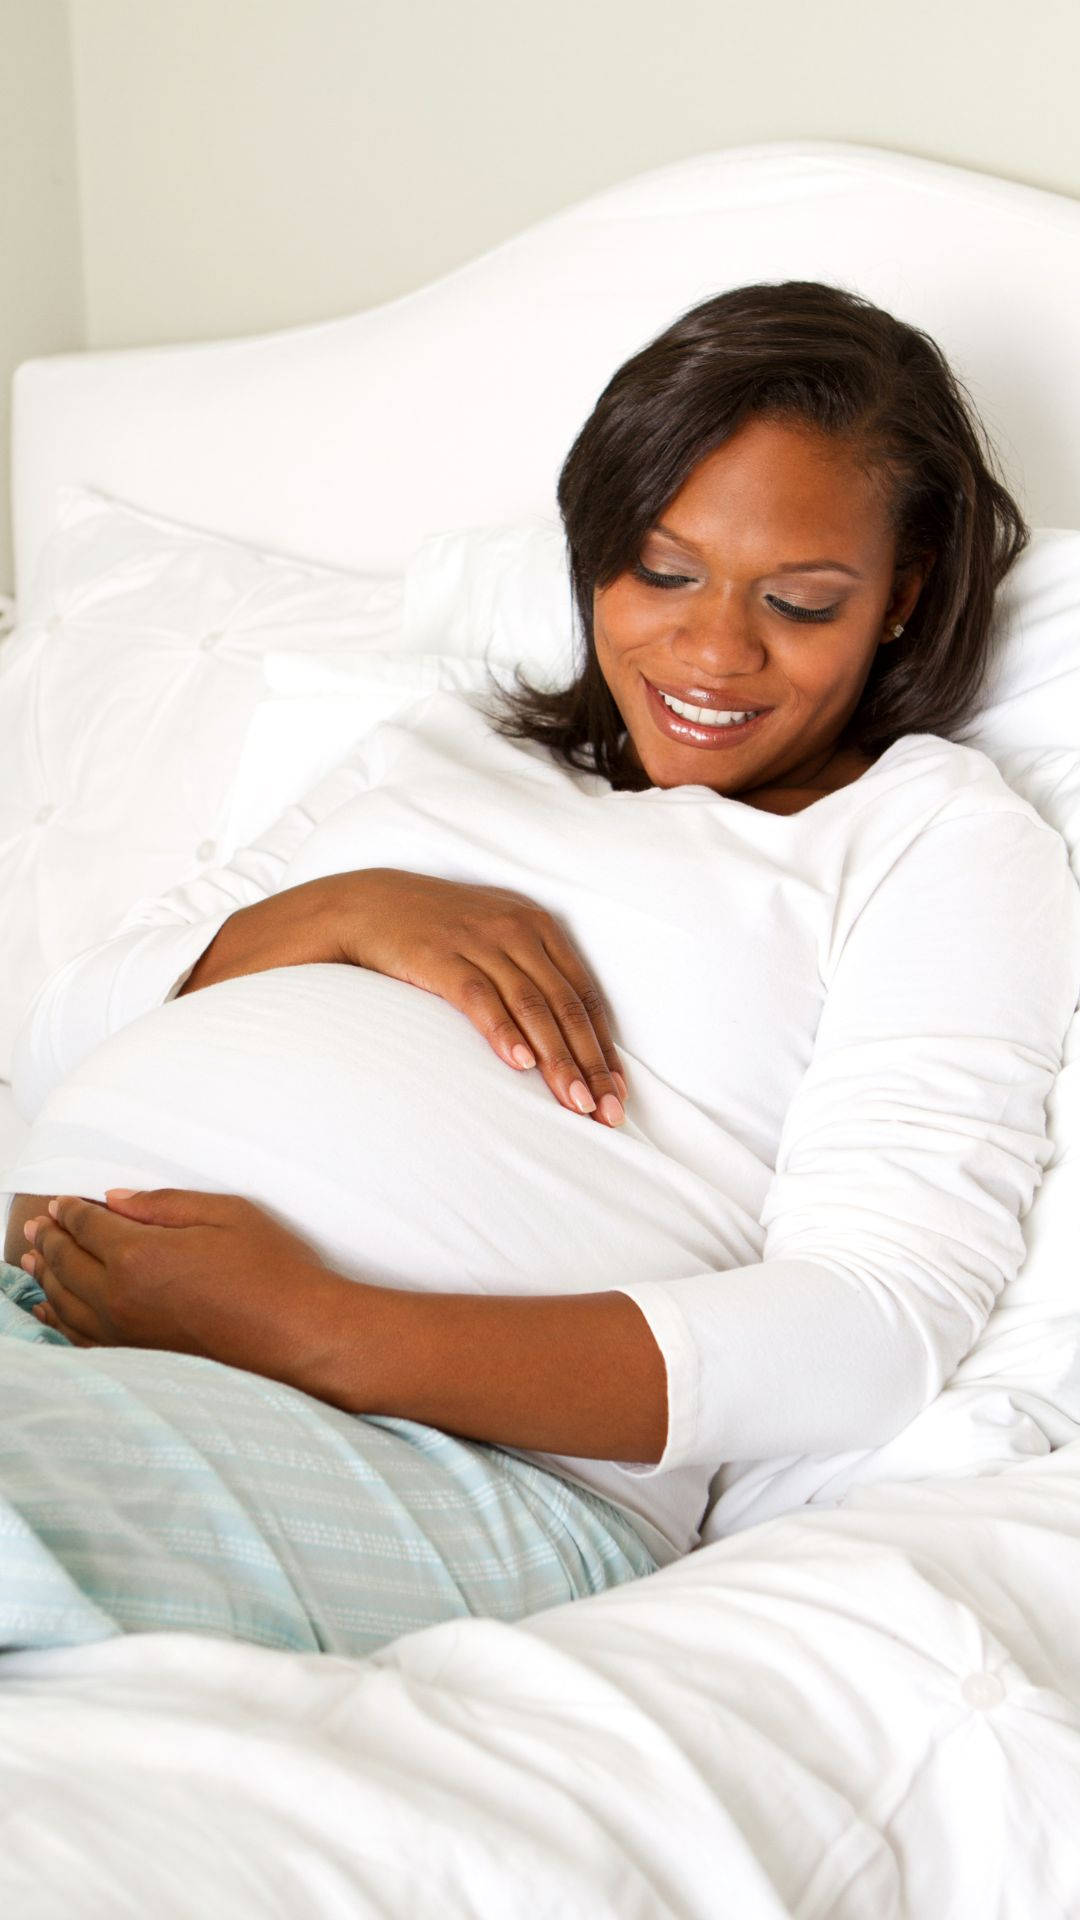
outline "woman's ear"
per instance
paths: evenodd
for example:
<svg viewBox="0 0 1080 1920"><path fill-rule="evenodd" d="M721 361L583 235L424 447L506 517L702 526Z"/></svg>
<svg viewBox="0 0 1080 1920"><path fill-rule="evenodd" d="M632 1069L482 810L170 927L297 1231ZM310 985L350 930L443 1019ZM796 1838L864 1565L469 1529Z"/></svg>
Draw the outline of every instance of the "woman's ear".
<svg viewBox="0 0 1080 1920"><path fill-rule="evenodd" d="M906 626L922 593L936 560L936 554L926 553L918 556L897 572L886 620L889 631L888 637L893 637L891 629L897 622Z"/></svg>

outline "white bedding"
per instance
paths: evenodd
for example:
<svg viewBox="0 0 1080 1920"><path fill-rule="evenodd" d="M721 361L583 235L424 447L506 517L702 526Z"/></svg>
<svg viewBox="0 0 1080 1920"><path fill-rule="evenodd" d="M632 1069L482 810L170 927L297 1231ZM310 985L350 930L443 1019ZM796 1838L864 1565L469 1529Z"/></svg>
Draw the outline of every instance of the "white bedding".
<svg viewBox="0 0 1080 1920"><path fill-rule="evenodd" d="M16 1110L11 1084L0 1080L0 1165L12 1165L21 1152L29 1127ZM5 1228L11 1200L11 1194L0 1189L0 1236Z"/></svg>
<svg viewBox="0 0 1080 1920"><path fill-rule="evenodd" d="M1074 1920L1080 1905L1080 1443L987 1480L865 1489L836 1511L798 1513L719 1542L628 1586L509 1625L473 1618L405 1636L365 1661L283 1654L197 1636L135 1635L76 1649L0 1657L0 1912L32 1920L190 1920L195 1913L241 1920L478 1920L780 1920Z"/></svg>

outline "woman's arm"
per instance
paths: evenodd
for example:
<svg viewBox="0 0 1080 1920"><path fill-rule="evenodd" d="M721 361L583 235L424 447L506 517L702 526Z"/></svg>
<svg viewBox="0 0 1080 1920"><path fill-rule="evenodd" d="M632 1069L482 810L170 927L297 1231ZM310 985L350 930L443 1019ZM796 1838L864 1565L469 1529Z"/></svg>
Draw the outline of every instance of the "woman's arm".
<svg viewBox="0 0 1080 1920"><path fill-rule="evenodd" d="M306 1242L259 1207L236 1196L166 1189L95 1202L64 1195L35 1227L33 1247L25 1246L21 1261L42 1283L48 1304L38 1315L78 1344L120 1344L201 1354L288 1383L346 1411L406 1417L472 1438L521 1449L647 1463L660 1459L667 1423L666 1368L641 1310L617 1291L525 1297L418 1291L359 1282L326 1269Z"/></svg>
<svg viewBox="0 0 1080 1920"><path fill-rule="evenodd" d="M651 1473L691 1464L767 1460L873 1449L887 1442L931 1402L977 1340L1004 1285L1016 1278L1027 1254L1022 1224L1053 1151L1045 1109L1080 990L1080 897L1062 837L1027 813L1006 806L933 823L904 848L850 926L829 982L810 1064L786 1115L761 1223L766 1230L763 1260L727 1271L621 1285L648 1318L668 1369L670 1418L664 1454Z"/></svg>
<svg viewBox="0 0 1080 1920"><path fill-rule="evenodd" d="M668 1422L666 1369L660 1348L641 1310L620 1291L534 1296L484 1295L363 1287L345 1280L321 1352L304 1351L289 1383L344 1410L409 1418L465 1437L513 1448L642 1464L658 1463L664 1451Z"/></svg>
<svg viewBox="0 0 1080 1920"><path fill-rule="evenodd" d="M363 874L332 875L288 888L227 916L175 993L176 999L222 981L271 969L316 962L331 962L341 960L338 895L343 881L351 882L350 903L356 905Z"/></svg>

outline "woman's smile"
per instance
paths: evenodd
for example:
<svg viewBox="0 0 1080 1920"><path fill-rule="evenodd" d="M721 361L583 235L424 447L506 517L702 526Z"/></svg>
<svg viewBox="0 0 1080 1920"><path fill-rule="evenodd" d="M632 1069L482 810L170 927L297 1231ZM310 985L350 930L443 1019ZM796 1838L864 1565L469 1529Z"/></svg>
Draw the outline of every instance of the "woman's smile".
<svg viewBox="0 0 1080 1920"><path fill-rule="evenodd" d="M647 706L654 723L662 733L674 741L698 748L732 750L741 745L749 736L757 734L772 711L767 708L742 721L728 721L722 725L711 725L676 712L667 703L657 687L643 677ZM691 705L700 710L699 703L682 702L683 705ZM707 711L727 711L712 708Z"/></svg>

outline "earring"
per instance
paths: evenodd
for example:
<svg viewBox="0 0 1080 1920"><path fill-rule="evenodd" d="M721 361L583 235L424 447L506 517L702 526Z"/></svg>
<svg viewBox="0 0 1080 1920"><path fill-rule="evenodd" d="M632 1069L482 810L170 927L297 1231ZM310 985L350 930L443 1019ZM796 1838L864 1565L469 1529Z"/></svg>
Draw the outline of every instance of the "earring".
<svg viewBox="0 0 1080 1920"><path fill-rule="evenodd" d="M897 638L901 636L904 630L903 624L896 624L892 630L893 637Z"/></svg>

